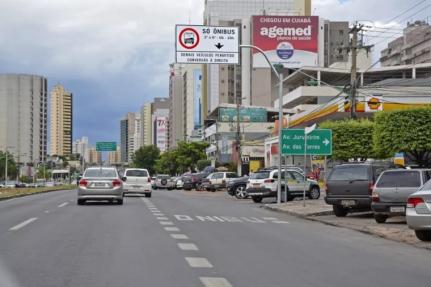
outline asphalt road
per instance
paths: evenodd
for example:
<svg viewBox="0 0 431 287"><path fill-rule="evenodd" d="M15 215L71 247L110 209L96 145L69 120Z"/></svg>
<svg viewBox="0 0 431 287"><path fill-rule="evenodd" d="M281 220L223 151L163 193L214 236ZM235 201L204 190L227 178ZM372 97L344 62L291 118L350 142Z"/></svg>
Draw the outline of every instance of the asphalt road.
<svg viewBox="0 0 431 287"><path fill-rule="evenodd" d="M328 226L265 210L247 200L239 201L222 194L203 193L199 194L157 190L150 199L138 197L127 197L123 206L103 204L76 205L76 195L74 191L61 191L0 202L0 286L23 287L77 286L90 287L133 287L137 286L160 287L222 286L269 287L281 286L304 287L386 286L390 287L421 286L431 286L431 252L349 230Z"/></svg>

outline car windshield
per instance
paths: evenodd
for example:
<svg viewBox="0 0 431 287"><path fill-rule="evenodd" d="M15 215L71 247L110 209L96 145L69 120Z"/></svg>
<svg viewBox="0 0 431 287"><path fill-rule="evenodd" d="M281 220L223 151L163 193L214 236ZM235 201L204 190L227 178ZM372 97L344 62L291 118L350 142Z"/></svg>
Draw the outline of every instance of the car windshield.
<svg viewBox="0 0 431 287"><path fill-rule="evenodd" d="M368 180L369 176L368 171L369 169L367 165L343 165L339 166L336 166L331 173L328 178L328 180L339 181L344 180L348 181L355 180Z"/></svg>
<svg viewBox="0 0 431 287"><path fill-rule="evenodd" d="M377 182L376 187L386 188L393 187L417 187L421 186L420 173L419 171L410 171L404 170L406 171L388 171L383 173Z"/></svg>
<svg viewBox="0 0 431 287"><path fill-rule="evenodd" d="M264 179L269 178L270 174L270 173L268 170L267 172L263 172L253 173L250 175L250 179Z"/></svg>
<svg viewBox="0 0 431 287"><path fill-rule="evenodd" d="M84 177L87 178L116 178L117 176L117 172L113 169L107 169L101 168L103 169L89 169L85 171Z"/></svg>
<svg viewBox="0 0 431 287"><path fill-rule="evenodd" d="M148 176L148 172L145 170L127 170L126 172L126 176L133 177L146 177Z"/></svg>

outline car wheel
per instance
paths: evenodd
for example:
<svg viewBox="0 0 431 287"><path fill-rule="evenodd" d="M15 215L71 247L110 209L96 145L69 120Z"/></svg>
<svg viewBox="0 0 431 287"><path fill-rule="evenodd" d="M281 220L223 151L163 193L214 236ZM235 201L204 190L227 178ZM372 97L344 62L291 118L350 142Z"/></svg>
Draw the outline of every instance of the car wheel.
<svg viewBox="0 0 431 287"><path fill-rule="evenodd" d="M428 242L431 241L431 231L429 230L415 230L415 233L417 237L419 240Z"/></svg>
<svg viewBox="0 0 431 287"><path fill-rule="evenodd" d="M379 214L374 214L374 218L377 223L385 223L388 217L387 215Z"/></svg>
<svg viewBox="0 0 431 287"><path fill-rule="evenodd" d="M146 197L151 197L153 195L150 193L148 194L143 195Z"/></svg>
<svg viewBox="0 0 431 287"><path fill-rule="evenodd" d="M235 191L235 197L238 199L243 199L247 198L246 187L243 185L241 185L237 187Z"/></svg>
<svg viewBox="0 0 431 287"><path fill-rule="evenodd" d="M77 202L78 205L84 205L85 201L86 200L80 199L78 199Z"/></svg>
<svg viewBox="0 0 431 287"><path fill-rule="evenodd" d="M123 199L119 199L118 201L117 199L117 204L119 205L123 205Z"/></svg>
<svg viewBox="0 0 431 287"><path fill-rule="evenodd" d="M256 197L252 197L253 202L257 203L261 203L263 198L260 196L254 196Z"/></svg>
<svg viewBox="0 0 431 287"><path fill-rule="evenodd" d="M318 187L317 186L313 186L310 190L308 195L309 199L316 200L320 198L320 191Z"/></svg>
<svg viewBox="0 0 431 287"><path fill-rule="evenodd" d="M340 205L333 205L333 211L336 217L345 217L348 213L348 212L347 208L344 207Z"/></svg>

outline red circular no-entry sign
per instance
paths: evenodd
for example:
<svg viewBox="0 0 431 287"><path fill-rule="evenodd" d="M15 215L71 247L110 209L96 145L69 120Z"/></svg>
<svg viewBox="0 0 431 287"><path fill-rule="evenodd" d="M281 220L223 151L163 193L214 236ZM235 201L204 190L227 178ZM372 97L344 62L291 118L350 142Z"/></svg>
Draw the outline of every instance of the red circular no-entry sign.
<svg viewBox="0 0 431 287"><path fill-rule="evenodd" d="M198 33L195 29L191 28L186 28L182 30L179 35L179 42L182 47L186 49L193 49L199 44L200 40L199 34Z"/></svg>

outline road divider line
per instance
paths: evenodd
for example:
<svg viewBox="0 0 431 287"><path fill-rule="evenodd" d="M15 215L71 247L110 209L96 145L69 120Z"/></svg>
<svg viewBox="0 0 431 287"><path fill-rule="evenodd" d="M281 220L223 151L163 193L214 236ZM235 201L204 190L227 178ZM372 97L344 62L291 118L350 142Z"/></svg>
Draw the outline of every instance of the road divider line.
<svg viewBox="0 0 431 287"><path fill-rule="evenodd" d="M209 277L200 277L201 282L203 283L205 287L233 287L225 278Z"/></svg>
<svg viewBox="0 0 431 287"><path fill-rule="evenodd" d="M27 220L17 225L16 225L9 229L11 231L16 231L24 227L34 221L38 219L39 218L31 218Z"/></svg>
<svg viewBox="0 0 431 287"><path fill-rule="evenodd" d="M200 257L185 257L185 259L191 267L196 268L212 268L213 266L206 258Z"/></svg>
<svg viewBox="0 0 431 287"><path fill-rule="evenodd" d="M157 220L161 220L165 221L169 219L166 217L156 217Z"/></svg>
<svg viewBox="0 0 431 287"><path fill-rule="evenodd" d="M163 225L174 225L173 222L169 221L160 221L160 224Z"/></svg>
<svg viewBox="0 0 431 287"><path fill-rule="evenodd" d="M166 216L162 213L153 213L154 216Z"/></svg>
<svg viewBox="0 0 431 287"><path fill-rule="evenodd" d="M272 221L272 223L281 224L287 224L290 222L284 221Z"/></svg>
<svg viewBox="0 0 431 287"><path fill-rule="evenodd" d="M164 227L165 230L171 232L179 232L180 231L179 228L175 227Z"/></svg>
<svg viewBox="0 0 431 287"><path fill-rule="evenodd" d="M69 204L68 202L65 202L59 205L57 206L60 208L65 206Z"/></svg>
<svg viewBox="0 0 431 287"><path fill-rule="evenodd" d="M177 243L178 247L182 250L189 251L197 251L199 250L197 246L195 244L191 243Z"/></svg>
<svg viewBox="0 0 431 287"><path fill-rule="evenodd" d="M190 238L186 235L184 234L183 234L170 234L171 237L175 239L183 239L185 240Z"/></svg>

